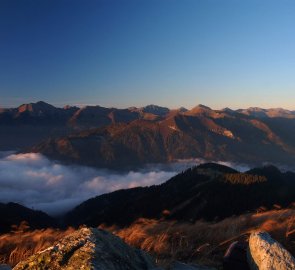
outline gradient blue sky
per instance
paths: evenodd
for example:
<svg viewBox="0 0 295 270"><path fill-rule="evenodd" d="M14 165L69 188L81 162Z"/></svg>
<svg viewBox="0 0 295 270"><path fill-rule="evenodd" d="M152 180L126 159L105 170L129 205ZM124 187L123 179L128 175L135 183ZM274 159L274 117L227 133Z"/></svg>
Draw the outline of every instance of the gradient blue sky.
<svg viewBox="0 0 295 270"><path fill-rule="evenodd" d="M191 107L200 103L216 108L229 107L236 108L254 106L295 108L295 0L289 0L125 0L0 0L0 106L14 106L27 102L42 100L60 106L67 104L96 104L107 106L127 107L132 105L140 106L152 103L174 108L180 106Z"/></svg>

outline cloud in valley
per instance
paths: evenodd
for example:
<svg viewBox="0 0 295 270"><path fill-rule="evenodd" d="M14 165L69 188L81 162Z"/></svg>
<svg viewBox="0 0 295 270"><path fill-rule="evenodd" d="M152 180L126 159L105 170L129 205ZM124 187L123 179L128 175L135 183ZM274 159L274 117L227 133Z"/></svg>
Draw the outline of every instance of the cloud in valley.
<svg viewBox="0 0 295 270"><path fill-rule="evenodd" d="M0 156L0 202L7 202L13 201L35 209L39 209L53 215L65 212L85 200L98 195L120 189L136 187L137 186L148 186L164 182L179 172L191 166L195 165L205 160L188 160L170 164L171 165L148 165L143 170L121 173L112 171L81 166L76 166L64 165L49 160L41 154L34 153L18 154L6 153L2 152Z"/></svg>
<svg viewBox="0 0 295 270"><path fill-rule="evenodd" d="M125 173L120 173L112 171L95 169L87 167L62 165L49 160L45 157L39 154L34 153L22 154L12 154L4 155L3 152L0 161L0 202L7 202L13 201L24 205L45 211L51 214L57 214L70 209L79 203L91 197L104 193L125 188L130 188L138 186L147 186L164 182L171 177L176 174L176 171L170 170L165 171L157 169L152 170L132 171Z"/></svg>

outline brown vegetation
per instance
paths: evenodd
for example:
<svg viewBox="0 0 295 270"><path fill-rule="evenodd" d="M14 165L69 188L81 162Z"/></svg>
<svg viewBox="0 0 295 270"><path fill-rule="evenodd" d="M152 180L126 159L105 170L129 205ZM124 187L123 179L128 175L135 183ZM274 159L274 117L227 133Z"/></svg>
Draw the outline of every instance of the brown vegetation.
<svg viewBox="0 0 295 270"><path fill-rule="evenodd" d="M30 231L28 226L26 222L22 222L19 226L13 226L12 231L8 233L0 235L0 264L3 263L9 264L12 266L16 265L18 262L41 250L43 250L49 247L56 241L68 234L73 232L75 230L73 228L69 228L65 231L56 229L46 229L36 230Z"/></svg>
<svg viewBox="0 0 295 270"><path fill-rule="evenodd" d="M230 243L238 239L242 239L247 240L250 232L254 230L261 229L270 232L272 236L283 244L291 253L295 254L295 209L278 209L277 206L275 210L260 212L265 209L260 209L254 214L249 214L228 218L216 223L212 222L198 221L194 223L183 223L172 221L145 219L139 219L130 226L125 228L99 226L102 228L112 232L120 237L126 242L131 245L142 249L151 253L161 265L165 265L172 260L179 260L187 262L196 262L219 267L225 251ZM20 227L15 227L11 233L4 234L0 236L0 263L8 263L12 266L34 253L50 246L59 239L74 231L72 227L64 231L53 229L49 229L29 231L26 224L24 222Z"/></svg>
<svg viewBox="0 0 295 270"><path fill-rule="evenodd" d="M228 218L216 223L210 223L202 221L198 221L194 223L180 223L169 221L161 221L144 219L140 219L129 227L122 229L113 227L103 228L111 231L120 237L129 244L137 247L149 252L155 256L158 262L164 265L172 260L179 260L189 262L196 262L214 265L217 267L221 265L221 261L225 251L232 242L238 239L242 240L247 240L250 232L254 230L261 229L270 232L272 236L282 243L285 247L295 254L295 209L285 209L283 210L274 210L261 213L240 215L242 216Z"/></svg>
<svg viewBox="0 0 295 270"><path fill-rule="evenodd" d="M239 184L248 185L258 183L266 182L267 180L267 178L265 176L255 175L244 173L228 173L224 175L224 178L225 182L228 182L232 184Z"/></svg>

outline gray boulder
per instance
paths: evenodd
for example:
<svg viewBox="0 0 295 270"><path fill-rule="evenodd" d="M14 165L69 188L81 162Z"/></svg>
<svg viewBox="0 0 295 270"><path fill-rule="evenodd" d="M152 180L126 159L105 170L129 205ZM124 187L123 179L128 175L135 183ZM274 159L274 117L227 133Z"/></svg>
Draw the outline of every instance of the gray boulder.
<svg viewBox="0 0 295 270"><path fill-rule="evenodd" d="M271 237L268 233L264 232L255 232L250 235L249 244L249 252L248 257L250 266L252 270L295 270L295 260L293 256L279 243L273 239Z"/></svg>
<svg viewBox="0 0 295 270"><path fill-rule="evenodd" d="M126 244L119 238L109 233L102 230L91 228L83 228L60 240L57 244L32 256L16 265L12 270L21 270L28 269L32 270L36 269L41 270L45 269L52 270L62 269L67 270L81 269L82 270L150 270L156 267L151 257L142 251L131 247Z"/></svg>

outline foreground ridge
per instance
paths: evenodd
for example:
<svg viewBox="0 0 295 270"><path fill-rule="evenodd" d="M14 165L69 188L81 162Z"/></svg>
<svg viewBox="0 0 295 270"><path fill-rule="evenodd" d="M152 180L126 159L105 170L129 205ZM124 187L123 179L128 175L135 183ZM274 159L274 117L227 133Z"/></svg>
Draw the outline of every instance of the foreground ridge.
<svg viewBox="0 0 295 270"><path fill-rule="evenodd" d="M91 228L82 228L60 240L57 244L36 254L21 262L13 268L14 270L35 269L49 269L53 270L58 269L63 269L67 270L74 269L94 270L98 269L119 270L127 269L142 270L154 269L155 265L151 257L142 251L141 250L130 247L119 238L103 230Z"/></svg>
<svg viewBox="0 0 295 270"><path fill-rule="evenodd" d="M157 267L152 258L144 252L138 249L129 246L119 238L106 231L99 229L83 227L71 234L58 241L55 245L50 247L31 256L14 267L13 270L36 269L40 270L47 269L51 270L64 269L68 270L72 269L97 270L163 270L163 268ZM242 248L238 241L232 243L225 255L222 270L235 270L239 269L248 270L288 270L295 269L295 259L280 243L273 239L267 232L261 231L255 231L250 234L249 243L245 242L245 246ZM172 270L217 270L211 267L194 264L185 264L181 262L173 261L167 269ZM11 269L6 265L0 265L0 269ZM248 256L243 256L243 249L246 255Z"/></svg>

